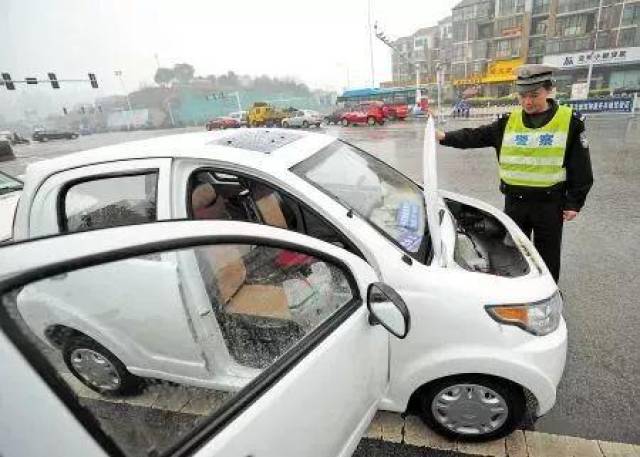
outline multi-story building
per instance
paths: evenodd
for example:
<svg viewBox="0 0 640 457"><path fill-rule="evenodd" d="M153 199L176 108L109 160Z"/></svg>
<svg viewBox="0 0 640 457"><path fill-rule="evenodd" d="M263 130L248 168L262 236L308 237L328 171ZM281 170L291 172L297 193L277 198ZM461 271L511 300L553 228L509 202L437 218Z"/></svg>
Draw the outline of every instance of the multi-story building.
<svg viewBox="0 0 640 457"><path fill-rule="evenodd" d="M556 75L559 93L569 95L572 84L586 81L589 66L592 62L591 89L640 91L640 0L462 0L452 9L452 16L439 22L437 26L421 29L411 36L401 38L394 43L402 53L419 62L421 67L421 82L434 82L436 65L442 67L458 95L506 96L514 93L515 68L524 63L546 63L558 68ZM393 86L415 85L415 68L393 52Z"/></svg>
<svg viewBox="0 0 640 457"><path fill-rule="evenodd" d="M549 11L547 33L540 37L545 40L543 57L536 55L536 60L558 67L561 70L557 73L558 91L569 93L571 84L586 81L589 65L593 70L591 84L591 89L620 90L640 90L640 34L638 30L640 23L640 2L632 0L547 0L534 0L535 4L546 4ZM541 40L533 43L538 53L543 44Z"/></svg>

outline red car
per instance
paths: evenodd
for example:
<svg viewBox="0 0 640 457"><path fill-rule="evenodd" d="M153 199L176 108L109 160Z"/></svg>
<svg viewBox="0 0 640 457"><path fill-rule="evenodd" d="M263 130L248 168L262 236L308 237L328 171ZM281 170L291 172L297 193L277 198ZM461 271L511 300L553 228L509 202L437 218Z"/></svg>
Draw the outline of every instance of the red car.
<svg viewBox="0 0 640 457"><path fill-rule="evenodd" d="M393 119L404 120L408 115L409 110L407 104L397 104L391 105L385 104L382 108L384 114L386 118L393 120Z"/></svg>
<svg viewBox="0 0 640 457"><path fill-rule="evenodd" d="M234 118L228 117L219 117L209 120L206 124L206 129L210 131L214 129L237 128L242 127L240 121Z"/></svg>
<svg viewBox="0 0 640 457"><path fill-rule="evenodd" d="M344 127L354 124L367 124L371 126L376 124L383 125L385 120L385 117L382 104L374 103L359 106L342 114L341 119L341 123Z"/></svg>

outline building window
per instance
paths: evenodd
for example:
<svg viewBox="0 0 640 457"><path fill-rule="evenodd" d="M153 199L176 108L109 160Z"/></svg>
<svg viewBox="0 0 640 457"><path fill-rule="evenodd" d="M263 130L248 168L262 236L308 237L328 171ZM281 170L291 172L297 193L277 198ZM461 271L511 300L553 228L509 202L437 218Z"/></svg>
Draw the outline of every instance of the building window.
<svg viewBox="0 0 640 457"><path fill-rule="evenodd" d="M632 25L636 25L640 24L640 4L633 4L629 5L626 5L623 14L622 21L622 25L625 26Z"/></svg>
<svg viewBox="0 0 640 457"><path fill-rule="evenodd" d="M546 39L544 38L532 38L529 43L529 56L540 56L544 54L545 49L545 45Z"/></svg>
<svg viewBox="0 0 640 457"><path fill-rule="evenodd" d="M571 16L558 18L556 26L556 36L579 36L593 31L594 25L594 18L593 14L584 14L582 15L573 15Z"/></svg>
<svg viewBox="0 0 640 457"><path fill-rule="evenodd" d="M545 35L547 34L548 26L548 18L537 18L532 20L531 35Z"/></svg>
<svg viewBox="0 0 640 457"><path fill-rule="evenodd" d="M500 16L504 16L524 12L524 0L500 0L499 7L499 12Z"/></svg>
<svg viewBox="0 0 640 457"><path fill-rule="evenodd" d="M619 46L637 46L640 41L638 37L637 29L635 28L620 30L619 41Z"/></svg>
<svg viewBox="0 0 640 457"><path fill-rule="evenodd" d="M465 23L458 23L453 26L453 41L456 42L466 41L467 39L467 28L469 26Z"/></svg>
<svg viewBox="0 0 640 457"><path fill-rule="evenodd" d="M597 8L599 5L599 0L559 0L558 7L558 13L563 13L583 10L586 9Z"/></svg>
<svg viewBox="0 0 640 457"><path fill-rule="evenodd" d="M486 23L488 24L479 24L478 27L478 38L480 39L484 39L491 38L493 35L493 27L491 23Z"/></svg>
<svg viewBox="0 0 640 457"><path fill-rule="evenodd" d="M472 73L477 75L481 75L485 73L486 71L486 62L474 62L472 66Z"/></svg>
<svg viewBox="0 0 640 457"><path fill-rule="evenodd" d="M453 78L456 79L461 79L466 77L466 65L463 63L456 63L458 64L453 64L451 68Z"/></svg>
<svg viewBox="0 0 640 457"><path fill-rule="evenodd" d="M487 57L487 52L488 48L487 43L486 41L477 41L472 44L472 59L476 60L479 59L486 59Z"/></svg>
<svg viewBox="0 0 640 457"><path fill-rule="evenodd" d="M533 2L532 13L535 14L547 13L549 12L549 8L550 0L534 0Z"/></svg>
<svg viewBox="0 0 640 457"><path fill-rule="evenodd" d="M414 50L420 50L424 49L426 40L426 38L422 37L418 38L415 38L414 43Z"/></svg>
<svg viewBox="0 0 640 457"><path fill-rule="evenodd" d="M513 29L517 26L521 26L521 18L513 16L514 17L510 17L496 20L496 36L503 36L504 32L509 29Z"/></svg>
<svg viewBox="0 0 640 457"><path fill-rule="evenodd" d="M465 44L455 44L453 48L453 61L461 61L466 60L466 49L469 47Z"/></svg>
<svg viewBox="0 0 640 457"><path fill-rule="evenodd" d="M520 53L521 41L520 39L512 39L508 40L500 40L496 42L495 46L495 58L501 59L518 57Z"/></svg>

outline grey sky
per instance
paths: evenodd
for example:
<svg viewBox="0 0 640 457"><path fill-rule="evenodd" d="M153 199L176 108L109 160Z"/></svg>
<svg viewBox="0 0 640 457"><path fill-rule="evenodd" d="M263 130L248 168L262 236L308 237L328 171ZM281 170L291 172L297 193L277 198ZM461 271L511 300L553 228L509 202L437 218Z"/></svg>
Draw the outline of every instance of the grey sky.
<svg viewBox="0 0 640 457"><path fill-rule="evenodd" d="M352 87L370 86L369 43L367 21L367 0L274 0L268 1L194 0L1 0L0 29L9 42L0 48L0 71L11 73L14 79L30 76L46 77L47 71L55 71L59 78L85 78L89 70L97 74L102 89L93 92L86 87L67 87L53 94L50 87L30 87L20 90L24 96L40 96L54 99L88 97L123 91L113 72L122 69L127 90L137 89L141 83L152 83L156 67L155 53L164 67L183 62L194 64L198 75L234 71L241 74L295 77L315 88L340 90L347 84L347 67ZM388 36L396 37L414 32L417 28L432 25L449 14L456 0L372 0L372 20L377 20ZM375 83L390 79L390 51L380 42L374 39ZM8 103L6 89L0 90L0 103Z"/></svg>

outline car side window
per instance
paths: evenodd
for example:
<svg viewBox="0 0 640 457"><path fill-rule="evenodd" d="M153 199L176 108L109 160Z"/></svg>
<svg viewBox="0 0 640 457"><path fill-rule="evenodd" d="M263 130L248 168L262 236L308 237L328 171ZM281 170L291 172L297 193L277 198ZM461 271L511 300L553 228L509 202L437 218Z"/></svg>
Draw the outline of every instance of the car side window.
<svg viewBox="0 0 640 457"><path fill-rule="evenodd" d="M284 249L252 245L220 245L198 250L198 262L209 298L229 353L234 361L246 367L264 370L288 349L319 325L339 308L352 300L354 296L345 275L337 266L304 253Z"/></svg>
<svg viewBox="0 0 640 457"><path fill-rule="evenodd" d="M286 194L261 181L225 173L209 171L198 171L192 175L189 185L189 205L192 219L203 219L234 220L261 223L306 234L344 248L363 258L361 253L337 230L315 213Z"/></svg>
<svg viewBox="0 0 640 457"><path fill-rule="evenodd" d="M228 415L229 409L267 391L346 319L361 306L361 298L351 272L339 261L309 252L255 243L232 243L231 242L128 256L120 260L59 272L49 278L40 276L0 294L0 315L21 339L16 344L28 358L36 354L48 371L48 376L76 402L75 406L96 419L86 427L99 427L127 456L160 455L192 436L203 425L219 419L224 426L236 417ZM244 388L252 381L260 377L260 390ZM160 257L162 261L149 261L150 256Z"/></svg>
<svg viewBox="0 0 640 457"><path fill-rule="evenodd" d="M125 225L129 225L155 221L157 217L157 191L158 171L129 175L113 175L97 177L91 179L74 182L64 188L59 197L59 219L61 232L73 232Z"/></svg>

